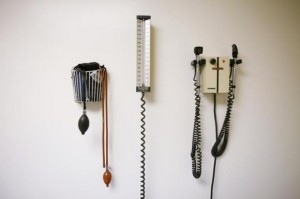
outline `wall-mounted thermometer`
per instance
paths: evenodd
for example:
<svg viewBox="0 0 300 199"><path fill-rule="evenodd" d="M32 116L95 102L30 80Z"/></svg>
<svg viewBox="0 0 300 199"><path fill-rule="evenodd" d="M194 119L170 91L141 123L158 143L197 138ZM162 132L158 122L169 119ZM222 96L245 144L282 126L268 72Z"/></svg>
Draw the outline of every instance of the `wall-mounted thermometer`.
<svg viewBox="0 0 300 199"><path fill-rule="evenodd" d="M150 36L151 16L146 16L138 15L137 18L137 66L136 91L139 92L150 92Z"/></svg>
<svg viewBox="0 0 300 199"><path fill-rule="evenodd" d="M142 93L141 99L142 103L141 106L142 110L141 113L142 118L141 119L142 124L141 125L141 163L141 184L140 195L141 199L145 199L145 123L145 117L146 119L145 113L146 109L145 108L145 103L144 96L145 92L150 92L150 51L151 21L151 16L139 15L137 17L137 64L136 91Z"/></svg>

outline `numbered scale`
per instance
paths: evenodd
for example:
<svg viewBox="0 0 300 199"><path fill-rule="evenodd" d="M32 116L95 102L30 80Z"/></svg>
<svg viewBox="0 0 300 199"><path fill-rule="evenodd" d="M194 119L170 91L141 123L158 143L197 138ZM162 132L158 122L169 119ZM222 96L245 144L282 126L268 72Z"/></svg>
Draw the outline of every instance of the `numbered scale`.
<svg viewBox="0 0 300 199"><path fill-rule="evenodd" d="M151 16L139 16L141 15L137 16L137 66L136 91L139 92L150 92L150 32L151 20Z"/></svg>
<svg viewBox="0 0 300 199"><path fill-rule="evenodd" d="M141 98L141 110L142 108L141 114L142 118L141 119L141 158L141 173L140 198L145 199L145 130L146 132L145 125L145 117L146 119L145 113L146 109L145 108L146 101L144 99L145 92L150 92L150 47L151 25L151 16L139 15L137 17L137 64L136 91L142 93Z"/></svg>

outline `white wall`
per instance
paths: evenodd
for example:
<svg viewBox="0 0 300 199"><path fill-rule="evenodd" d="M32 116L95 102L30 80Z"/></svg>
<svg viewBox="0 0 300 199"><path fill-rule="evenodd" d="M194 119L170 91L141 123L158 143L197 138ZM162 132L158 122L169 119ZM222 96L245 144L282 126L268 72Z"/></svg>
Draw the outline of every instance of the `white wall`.
<svg viewBox="0 0 300 199"><path fill-rule="evenodd" d="M0 199L84 199L102 199L139 198L140 164L140 93L135 93L136 27L136 14L151 14L153 29L152 92L147 95L146 196L150 199L163 199L168 198L181 199L209 198L213 161L210 151L214 141L214 130L212 96L206 95L202 97L203 155L203 175L199 181L192 177L190 155L194 111L193 84L192 80L193 72L190 62L194 58L193 49L196 45L204 45L204 55L220 55L231 56L231 46L234 42L238 45L243 64L238 69L238 85L228 148L223 156L218 159L214 199L267 199L300 199L300 161L299 150L300 108L298 104L300 95L300 62L299 37L300 1L189 1L185 0L153 1L128 0L124 1L67 1L35 0L23 1L1 0L0 5L0 103L1 107L0 116ZM101 132L101 105L90 105L87 110L91 125L85 136L81 135L76 124L82 112L82 107L73 101L73 97L70 70L75 64L96 61L107 66L109 74L109 98L110 162L113 179L110 188L106 188L102 181ZM218 97L218 110L219 128L224 117L226 103L224 97Z"/></svg>

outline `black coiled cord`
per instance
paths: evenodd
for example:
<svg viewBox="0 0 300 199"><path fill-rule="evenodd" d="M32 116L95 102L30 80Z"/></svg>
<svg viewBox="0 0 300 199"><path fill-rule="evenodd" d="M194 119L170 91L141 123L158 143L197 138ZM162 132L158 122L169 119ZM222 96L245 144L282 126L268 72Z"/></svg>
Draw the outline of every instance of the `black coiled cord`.
<svg viewBox="0 0 300 199"><path fill-rule="evenodd" d="M196 72L196 66L195 68L195 74L193 79L195 88L194 87L195 95L195 112L194 125L193 132L192 149L191 153L192 163L192 171L193 175L195 178L199 178L201 176L202 166L202 155L200 146L201 142L201 131L200 112L200 104L201 98L199 92L200 86L197 85Z"/></svg>
<svg viewBox="0 0 300 199"><path fill-rule="evenodd" d="M211 187L211 194L210 198L212 199L213 197L213 192L215 173L216 165L217 157L218 157L223 154L226 148L228 140L229 134L230 124L230 120L233 103L234 97L234 89L235 87L232 80L230 80L229 83L229 89L227 103L227 109L225 117L221 131L219 135L218 134L218 128L216 114L216 94L214 94L214 113L215 125L216 137L216 141L211 151L212 155L214 156L214 160L213 173ZM222 146L219 146L221 143L222 142Z"/></svg>
<svg viewBox="0 0 300 199"><path fill-rule="evenodd" d="M141 135L142 135L141 140L142 141L141 148L142 148L141 151L142 155L141 156L141 182L141 186L140 192L141 190L140 196L141 194L141 199L144 199L145 197L145 126L145 118L146 118L145 114L144 114L146 110L145 107L146 101L145 103L144 96L144 92L142 92L142 96L141 99L142 103L141 107L142 109L141 116L142 114L141 123L142 121L141 130L142 128Z"/></svg>
<svg viewBox="0 0 300 199"><path fill-rule="evenodd" d="M234 96L234 87L233 82L231 79L229 82L229 89L227 103L227 109L224 122L220 133L216 140L216 141L213 147L212 148L211 152L214 157L218 157L222 155L224 152L226 148L228 140L229 135L230 123L231 113L233 104Z"/></svg>
<svg viewBox="0 0 300 199"><path fill-rule="evenodd" d="M215 174L217 157L221 156L224 152L227 146L229 134L231 114L233 103L234 97L235 99L234 91L236 87L235 84L235 69L236 65L238 65L242 63L242 59L237 59L238 51L237 46L234 44L232 45L233 51L232 53L233 59L230 60L230 68L231 66L230 72L229 79L230 77L229 84L229 89L227 101L227 108L225 117L220 134L218 136L218 128L216 114L216 94L214 94L214 113L215 123L216 137L216 141L213 147L212 148L211 152L214 157L214 163L212 180L211 189L211 199L213 198L213 190Z"/></svg>

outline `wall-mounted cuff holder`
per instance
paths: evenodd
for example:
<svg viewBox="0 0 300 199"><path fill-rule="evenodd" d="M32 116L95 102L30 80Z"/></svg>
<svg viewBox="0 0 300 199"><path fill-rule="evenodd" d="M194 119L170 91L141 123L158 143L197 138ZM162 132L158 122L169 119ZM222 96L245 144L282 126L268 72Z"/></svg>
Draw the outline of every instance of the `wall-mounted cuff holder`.
<svg viewBox="0 0 300 199"><path fill-rule="evenodd" d="M107 71L103 64L102 66L95 62L87 63L79 64L72 69L72 76L74 96L74 100L79 103L83 103L83 113L78 122L78 126L82 134L85 134L89 126L89 120L86 114L86 102L101 102L102 108L102 141L103 163L103 168L105 168L105 171L103 175L103 180L107 187L108 187L111 180L111 174L109 170L108 161L108 128L107 93Z"/></svg>
<svg viewBox="0 0 300 199"><path fill-rule="evenodd" d="M89 120L86 114L86 102L99 102L101 99L101 85L100 70L100 66L97 62L93 62L91 63L85 63L79 64L72 69L72 76L73 86L74 98L75 102L82 103L83 103L83 113L78 122L78 126L82 134L85 134L89 126Z"/></svg>
<svg viewBox="0 0 300 199"><path fill-rule="evenodd" d="M75 102L80 103L84 102L82 101L89 102L97 102L101 101L101 89L100 68L100 64L94 62L92 63L79 64L72 69L72 78L73 86L74 98Z"/></svg>

